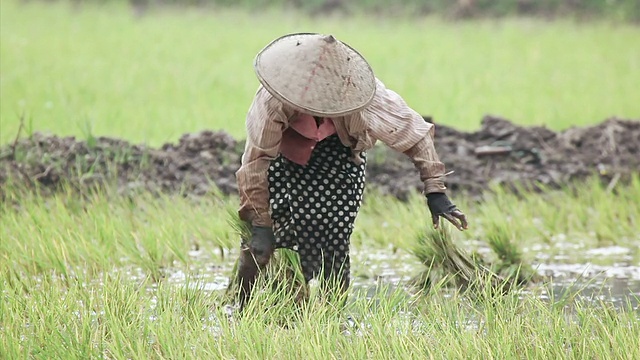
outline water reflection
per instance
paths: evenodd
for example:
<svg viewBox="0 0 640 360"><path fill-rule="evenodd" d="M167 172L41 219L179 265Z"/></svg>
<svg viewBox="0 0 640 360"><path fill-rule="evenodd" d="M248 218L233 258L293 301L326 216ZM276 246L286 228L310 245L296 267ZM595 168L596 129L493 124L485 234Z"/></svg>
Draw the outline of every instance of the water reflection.
<svg viewBox="0 0 640 360"><path fill-rule="evenodd" d="M548 292L556 298L564 296L574 296L579 299L590 301L594 303L600 303L601 301L610 302L617 308L632 306L630 307L636 311L640 311L640 266L615 265L609 266L599 266L591 264L539 264L538 272L552 279L548 287Z"/></svg>
<svg viewBox="0 0 640 360"><path fill-rule="evenodd" d="M532 265L548 280L540 297L544 299L557 299L568 296L577 299L591 301L595 304L602 301L612 303L616 308L629 307L640 312L640 266L630 265L626 262L616 263L612 261L612 265L607 266L588 263L578 264L556 263L542 263ZM424 266L412 255L389 248L377 250L365 249L361 250L355 249L352 253L352 278L353 292L358 296L370 296L382 287L391 288L404 285L413 277L424 271ZM202 258L191 265L188 274L178 268L168 272L168 280L173 283L185 283L189 277L190 286L199 288L205 291L225 291L234 265L235 254L227 254L222 264L216 260L216 256L203 252L199 254ZM607 254L614 258L628 252L619 249ZM197 258L196 254L191 254L193 259Z"/></svg>

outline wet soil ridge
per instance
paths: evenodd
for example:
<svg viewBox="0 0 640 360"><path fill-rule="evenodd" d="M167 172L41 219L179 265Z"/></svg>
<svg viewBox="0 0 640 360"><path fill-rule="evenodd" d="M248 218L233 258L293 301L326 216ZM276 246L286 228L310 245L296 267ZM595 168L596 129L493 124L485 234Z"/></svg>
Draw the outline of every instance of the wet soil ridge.
<svg viewBox="0 0 640 360"><path fill-rule="evenodd" d="M199 196L217 189L226 194L237 194L235 174L240 165L244 142L235 140L225 132L205 131L182 136L177 143L168 143L159 148L151 148L118 139L103 137L81 139L36 133L31 136L0 147L0 183L5 190L9 182L47 193L54 192L66 184L82 189L95 186L115 185L119 192L128 194L139 190L169 193L180 193ZM521 127L499 117L486 116L477 132L463 132L441 125L436 125L436 147L442 160L453 173L447 177L448 187L453 190L479 194L491 184L513 185L520 183L527 185L561 186L593 174L599 174L607 179L640 171L640 120L608 119L595 126L569 129L560 133L541 127ZM368 152L367 184L404 200L411 192L422 189L417 172L408 158L381 145Z"/></svg>
<svg viewBox="0 0 640 360"><path fill-rule="evenodd" d="M640 119L630 120L611 118L591 127L574 127L561 132L554 132L544 127L522 127L500 117L486 116L482 121L480 130L473 132L463 132L441 125L436 125L435 146L448 171L455 171L445 179L450 190L479 194L492 185L503 185L513 188L517 185L536 190L546 187L555 188L598 174L606 181L640 172ZM368 165L368 181L380 187L385 191L403 199L412 191L422 187L412 163L400 155L387 151L375 151L370 157L371 161Z"/></svg>

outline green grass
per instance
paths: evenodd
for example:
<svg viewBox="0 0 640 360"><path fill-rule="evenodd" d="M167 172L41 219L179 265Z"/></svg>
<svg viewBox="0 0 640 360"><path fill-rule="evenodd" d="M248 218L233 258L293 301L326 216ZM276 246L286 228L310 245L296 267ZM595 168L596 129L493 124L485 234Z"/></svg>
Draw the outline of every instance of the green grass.
<svg viewBox="0 0 640 360"><path fill-rule="evenodd" d="M161 285L148 292L149 282L131 280L116 274L105 274L98 278L100 283L85 283L82 277L66 282L51 277L24 281L38 289L28 294L16 288L5 289L0 307L4 335L0 343L3 358L66 359L106 358L111 359L238 359L261 358L286 359L332 359L514 358L560 359L569 358L637 358L640 354L637 344L640 328L636 313L614 311L605 304L600 307L578 305L570 311L561 306L551 306L533 297L520 300L515 296L501 299L485 307L472 304L459 297L430 296L407 301L407 294L397 290L372 299L361 297L350 302L342 312L316 301L297 311L280 297L264 293L255 298L269 309L249 307L243 319L228 319L224 308L218 306L216 296L183 286Z"/></svg>
<svg viewBox="0 0 640 360"><path fill-rule="evenodd" d="M82 200L68 191L47 199L29 195L20 199L20 206L8 200L1 205L0 228L0 358L108 358L112 359L245 358L435 358L585 358L634 358L640 355L637 343L640 332L637 312L624 308L614 310L609 302L589 303L552 293L552 302L540 299L542 288L533 287L528 293L473 301L459 293L442 290L437 283L429 294L403 290L404 281L381 285L367 296L364 288L354 288L345 309L319 300L314 292L307 304L297 308L287 292L259 291L243 319L229 318L224 305L224 283L216 290L206 290L205 286L230 276L240 241L228 217L238 199L211 196L196 200L170 196L160 197L141 195L132 200L98 192ZM513 207L514 195L498 192L491 201L476 204L458 200L471 219L469 232L451 232L459 245L479 240L487 247L491 221L504 216L515 243L522 249L549 242L548 235L564 233L567 243L587 248L614 244L631 248L637 241L637 220L640 216L640 178L612 195L594 182L580 186L574 196L570 191L553 192L541 197L529 196ZM429 224L425 202L416 195L406 206L369 192L353 236L353 277L358 281L369 277L369 284L376 283L370 253L386 253L391 266L400 268L408 265L401 255L413 251L418 243L416 236ZM551 220L570 210L579 210L564 223L557 223ZM416 261L404 275L414 276L425 269ZM565 248L551 246L543 252L552 256ZM567 262L585 261L575 250ZM536 252L526 251L522 255L532 262ZM477 244L463 247L470 252Z"/></svg>
<svg viewBox="0 0 640 360"><path fill-rule="evenodd" d="M212 254L219 249L234 251L239 247L239 238L229 215L238 206L236 197L220 197L212 195L198 199L183 198L178 196L139 194L132 198L96 191L82 199L71 190L46 198L9 192L7 200L0 204L0 262L2 266L31 275L54 272L66 275L78 268L94 273L117 267L132 266L157 279L162 270L177 266L188 272L191 266L204 267L201 259L191 257L188 252L195 249ZM566 254L565 244L576 244L585 249L617 245L633 249L638 240L636 228L640 227L640 178L635 177L630 184L620 188L617 193L610 193L595 180L579 186L574 194L569 191L553 191L539 196L529 195L523 199L499 190L481 203L470 203L452 194L452 200L469 215L470 229L464 232L451 231L452 239L459 243L479 240L484 247L490 246L496 224L508 227L509 239L517 249L529 249L518 257L536 256L530 248L536 244L550 246L543 251L549 256L570 255L565 261L575 263L587 260L580 252ZM409 252L416 246L418 238L429 225L430 219L424 198L416 194L406 205L370 190L367 194L365 202L357 221L351 244L357 249L384 249L390 246Z"/></svg>
<svg viewBox="0 0 640 360"><path fill-rule="evenodd" d="M331 32L359 49L369 60L380 78L406 98L409 104L422 114L435 116L436 121L464 129L476 129L482 116L488 113L504 116L522 124L544 124L556 129L575 125L594 124L610 116L640 118L637 85L640 81L640 28L631 26L602 23L579 25L566 21L554 22L520 19L450 23L433 18L406 20L358 16L351 18L310 18L298 14L267 11L250 14L235 10L164 9L137 20L124 5L84 6L75 9L67 4L18 3L12 0L2 0L0 46L1 72L0 143L7 143L15 135L20 114L27 116L30 131L48 131L63 135L111 135L154 145L176 140L181 134L206 129L224 129L237 137L243 137L244 117L258 83L251 68L254 56L268 41L287 32L304 31Z"/></svg>
<svg viewBox="0 0 640 360"><path fill-rule="evenodd" d="M629 185L621 187L615 192L610 192L597 180L588 181L571 190L567 189L539 194L525 193L518 197L512 193L495 188L493 193L486 195L481 203L469 203L465 198L451 194L453 201L462 209L471 209L470 218L470 229L464 232L452 231L453 238L459 241L479 239L489 243L494 235L496 229L508 232L509 239L516 248L530 247L536 243L551 246L544 251L551 256L558 255L563 251L559 240L578 243L585 248L592 248L616 245L632 247L638 239L636 230L640 216L640 179L635 175ZM415 239L428 223L430 218L423 199L418 196L412 197L408 204L395 201L390 197L372 196L367 198L367 205L361 212L365 215L358 219L361 226L368 230L354 234L354 238L361 239L366 238L381 246L392 244L401 248L411 248ZM572 253L569 261L578 262L586 260L578 253Z"/></svg>

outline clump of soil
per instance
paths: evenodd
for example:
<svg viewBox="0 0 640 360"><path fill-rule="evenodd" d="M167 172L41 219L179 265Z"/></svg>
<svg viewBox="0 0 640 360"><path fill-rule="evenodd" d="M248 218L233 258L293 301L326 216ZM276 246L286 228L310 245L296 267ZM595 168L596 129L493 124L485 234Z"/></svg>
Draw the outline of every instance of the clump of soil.
<svg viewBox="0 0 640 360"><path fill-rule="evenodd" d="M544 127L522 127L500 117L486 116L482 121L481 128L475 132L463 132L441 125L436 125L435 143L437 151L448 170L455 171L446 178L449 190L480 194L491 185L522 186L534 189L543 187L556 188L596 174L608 181L618 175L622 176L640 172L640 120L627 120L611 118L591 127L574 127L561 132L554 132ZM411 192L422 187L412 163L403 156L382 148L374 150L368 165L368 182L376 184L386 191L402 199Z"/></svg>
<svg viewBox="0 0 640 360"><path fill-rule="evenodd" d="M45 193L57 191L65 183L80 188L113 185L121 192L129 193L141 190L184 194L197 196L218 190L226 194L237 194L235 173L239 167L244 144L223 132L205 131L182 136L177 144L169 143L155 149L118 139L102 137L80 140L73 137L37 134L0 147L0 182L3 190L10 181ZM609 178L617 174L637 173L640 168L640 121L611 118L593 127L572 128L559 133L542 127L521 127L501 118L488 116L483 119L481 127L477 132L463 132L441 125L436 125L436 147L442 160L453 173L446 178L450 190L480 194L492 184L558 187L594 174ZM367 184L404 200L411 192L422 190L417 172L408 158L383 146L378 146L368 153Z"/></svg>
<svg viewBox="0 0 640 360"><path fill-rule="evenodd" d="M237 192L235 172L239 166L242 149L236 140L224 132L205 131L195 134L184 134L176 144L166 144L158 149L149 148L143 145L132 144L123 140L104 137L99 137L85 141L70 137L51 136L36 133L31 137L0 148L0 185L12 181L33 189L37 188L45 194L60 189L63 184L81 188L86 187L115 186L120 193L129 194L141 191L203 195L216 189L227 194Z"/></svg>

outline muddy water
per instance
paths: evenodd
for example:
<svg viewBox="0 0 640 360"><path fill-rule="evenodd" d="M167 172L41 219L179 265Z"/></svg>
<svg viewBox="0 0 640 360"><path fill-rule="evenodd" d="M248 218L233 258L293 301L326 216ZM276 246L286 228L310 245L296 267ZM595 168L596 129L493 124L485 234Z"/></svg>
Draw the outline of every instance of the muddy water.
<svg viewBox="0 0 640 360"><path fill-rule="evenodd" d="M565 263L559 262L537 263L532 264L539 274L545 277L546 281L540 296L544 299L559 299L565 296L569 296L599 304L606 301L617 308L631 308L640 312L640 262L633 265L629 264L628 256L618 256L629 253L629 249L617 247L618 253L614 251L612 256L610 249L606 248L592 250L592 254L599 254L599 261L610 262L611 265L599 265L588 262L582 263ZM360 266L369 266L369 272L376 274L372 277L357 277L354 281L354 289L359 290L366 290L365 293L372 294L380 283L394 285L408 281L420 271L425 268L409 255L392 254L388 251L370 254L354 254L354 261L361 259L365 260L363 264L355 264L356 270Z"/></svg>
<svg viewBox="0 0 640 360"><path fill-rule="evenodd" d="M560 299L567 296L591 302L596 306L603 302L608 303L617 308L633 309L640 312L640 263L633 264L630 260L628 248L617 247L595 249L585 252L581 259L597 258L599 263L606 262L610 265L601 265L586 261L582 263L573 263L558 261L552 258L547 261L533 264L538 273L548 280L537 293L544 300ZM359 296L374 296L381 287L392 287L402 286L425 269L412 255L400 251L396 252L390 249L366 250L352 249L352 282L353 292ZM168 281L177 284L185 284L188 275L191 286L196 286L206 291L226 291L236 254L225 254L225 261L220 262L220 254L213 254L202 250L190 254L195 263L186 275L184 270L168 269ZM544 254L539 254L538 258L545 258ZM529 292L523 290L523 297Z"/></svg>
<svg viewBox="0 0 640 360"><path fill-rule="evenodd" d="M614 264L610 266L603 266L591 264L539 264L538 269L539 273L552 277L552 282L549 286L548 293L553 294L555 298L574 295L579 298L591 301L597 304L602 301L611 303L617 307L630 307L640 312L640 266L634 266L619 264Z"/></svg>
<svg viewBox="0 0 640 360"><path fill-rule="evenodd" d="M640 261L637 256L637 249L619 246L609 246L582 250L584 262L578 263L565 262L543 263L538 266L538 271L553 278L555 292L564 291L571 293L579 290L582 297L595 300L609 300L618 306L630 305L637 310L640 308Z"/></svg>

